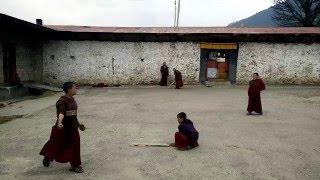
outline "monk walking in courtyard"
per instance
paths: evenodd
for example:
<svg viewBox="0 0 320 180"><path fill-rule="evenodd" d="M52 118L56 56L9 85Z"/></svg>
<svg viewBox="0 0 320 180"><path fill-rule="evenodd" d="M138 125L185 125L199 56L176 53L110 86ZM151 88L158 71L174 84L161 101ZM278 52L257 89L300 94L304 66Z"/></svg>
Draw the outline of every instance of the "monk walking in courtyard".
<svg viewBox="0 0 320 180"><path fill-rule="evenodd" d="M57 116L57 120L55 126L52 127L51 135L49 141L45 144L40 153L40 155L44 155L43 161L43 165L47 168L54 159L56 162L65 163L69 162L71 166L70 172L71 171L82 174L83 170L81 166L80 151L80 138L78 128L83 131L85 129L84 125L79 123L77 117L77 104L73 96L77 94L77 89L76 85L72 82L67 82L63 84L64 96L60 97L56 104Z"/></svg>
<svg viewBox="0 0 320 180"><path fill-rule="evenodd" d="M180 132L176 132L175 135L175 143L169 145L177 148L180 150L189 150L198 146L199 146L198 142L199 134L197 130L195 128L192 121L188 119L186 113L182 112L180 112L177 116L177 120L179 124L178 128Z"/></svg>
<svg viewBox="0 0 320 180"><path fill-rule="evenodd" d="M161 67L160 71L161 73L161 77L160 86L167 86L167 79L169 75L169 71L167 66L165 62L164 62L162 66Z"/></svg>
<svg viewBox="0 0 320 180"><path fill-rule="evenodd" d="M181 89L179 88L183 87L183 82L181 72L177 70L175 68L173 69L175 77L175 81L176 89Z"/></svg>
<svg viewBox="0 0 320 180"><path fill-rule="evenodd" d="M248 94L249 98L247 110L248 111L248 115L253 115L253 112L259 114L257 115L261 115L263 114L262 109L260 92L264 90L265 90L265 85L263 81L260 78L258 73L254 73L253 76L253 80L250 81L249 85Z"/></svg>

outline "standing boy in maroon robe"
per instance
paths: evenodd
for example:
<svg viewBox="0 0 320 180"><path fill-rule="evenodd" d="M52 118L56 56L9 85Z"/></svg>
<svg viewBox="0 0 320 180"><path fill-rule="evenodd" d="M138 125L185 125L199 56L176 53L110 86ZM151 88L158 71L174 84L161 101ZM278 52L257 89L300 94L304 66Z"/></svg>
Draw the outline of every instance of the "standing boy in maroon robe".
<svg viewBox="0 0 320 180"><path fill-rule="evenodd" d="M199 146L198 142L199 134L197 130L195 128L192 121L188 119L187 120L187 115L183 112L182 112L177 115L177 120L179 124L178 128L180 132L176 132L175 135L175 143L169 144L172 146L176 147L180 150L188 150L196 147Z"/></svg>
<svg viewBox="0 0 320 180"><path fill-rule="evenodd" d="M83 125L79 124L77 117L77 104L73 96L77 94L77 90L76 85L72 82L67 82L63 84L63 91L67 94L59 98L56 104L57 114L57 120L56 125L52 127L51 135L49 141L45 144L40 153L40 155L44 155L43 164L47 168L53 160L61 163L65 163L69 162L71 166L70 172L71 171L78 173L84 172L81 166L80 151L80 138L78 128L83 131L85 128Z"/></svg>
<svg viewBox="0 0 320 180"><path fill-rule="evenodd" d="M175 81L176 89L181 89L179 88L183 87L183 82L181 72L177 70L175 68L173 69L175 77Z"/></svg>
<svg viewBox="0 0 320 180"><path fill-rule="evenodd" d="M248 115L252 115L253 113L254 112L259 114L257 115L261 115L263 114L262 109L260 92L264 90L265 90L265 85L263 81L260 78L258 73L254 73L253 76L253 80L250 81L249 86L250 84L248 91L249 100L247 109L248 113Z"/></svg>
<svg viewBox="0 0 320 180"><path fill-rule="evenodd" d="M160 86L167 86L167 78L169 75L168 67L167 66L165 62L164 62L162 66L161 67L160 71L161 73L161 77Z"/></svg>

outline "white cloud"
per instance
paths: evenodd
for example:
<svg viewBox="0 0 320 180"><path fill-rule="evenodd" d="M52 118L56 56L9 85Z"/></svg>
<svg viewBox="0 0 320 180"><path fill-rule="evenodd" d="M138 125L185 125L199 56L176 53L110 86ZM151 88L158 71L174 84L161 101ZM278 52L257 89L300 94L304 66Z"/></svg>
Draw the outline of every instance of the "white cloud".
<svg viewBox="0 0 320 180"><path fill-rule="evenodd" d="M0 0L0 12L12 16L32 22L37 18L42 18L45 24L82 25L109 26L172 26L174 13L174 0L54 0ZM230 23L252 15L272 5L272 0L185 0L181 0L180 26L224 26Z"/></svg>

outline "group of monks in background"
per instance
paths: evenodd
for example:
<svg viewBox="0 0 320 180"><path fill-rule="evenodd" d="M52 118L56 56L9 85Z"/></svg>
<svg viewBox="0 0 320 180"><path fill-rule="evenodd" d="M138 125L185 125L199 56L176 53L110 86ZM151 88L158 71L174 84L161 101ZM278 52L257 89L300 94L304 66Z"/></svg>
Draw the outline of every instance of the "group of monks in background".
<svg viewBox="0 0 320 180"><path fill-rule="evenodd" d="M165 62L164 62L162 66L161 67L160 71L161 73L161 77L160 86L167 86L168 84L167 85L169 73L169 69ZM176 89L181 89L179 88L183 87L183 82L181 72L174 68L173 70L174 72L175 77L175 81Z"/></svg>

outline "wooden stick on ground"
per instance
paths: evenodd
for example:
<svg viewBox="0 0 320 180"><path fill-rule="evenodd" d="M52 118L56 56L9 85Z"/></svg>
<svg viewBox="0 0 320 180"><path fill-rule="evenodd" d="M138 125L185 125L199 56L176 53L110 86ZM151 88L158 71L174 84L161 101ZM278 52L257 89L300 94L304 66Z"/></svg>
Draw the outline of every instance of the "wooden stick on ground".
<svg viewBox="0 0 320 180"><path fill-rule="evenodd" d="M154 143L136 143L132 144L132 146L137 147L170 147L170 145L168 144Z"/></svg>
<svg viewBox="0 0 320 180"><path fill-rule="evenodd" d="M174 81L167 87L170 88L171 88L171 87L175 82Z"/></svg>

